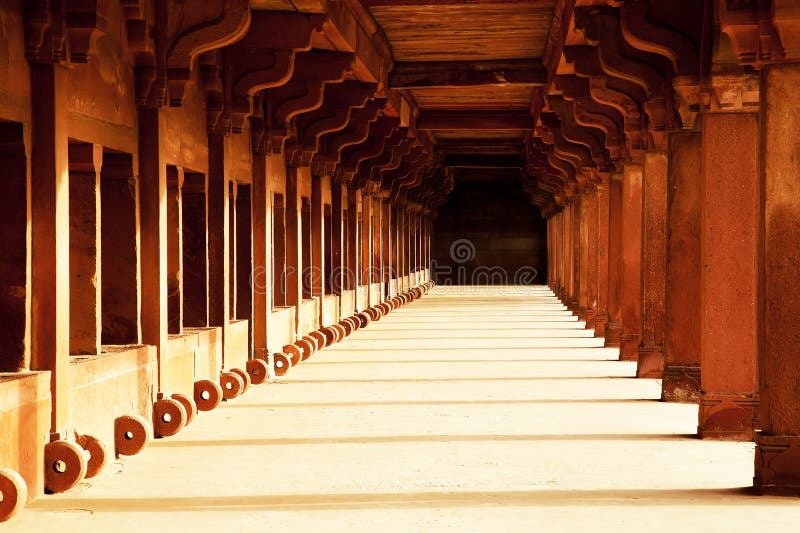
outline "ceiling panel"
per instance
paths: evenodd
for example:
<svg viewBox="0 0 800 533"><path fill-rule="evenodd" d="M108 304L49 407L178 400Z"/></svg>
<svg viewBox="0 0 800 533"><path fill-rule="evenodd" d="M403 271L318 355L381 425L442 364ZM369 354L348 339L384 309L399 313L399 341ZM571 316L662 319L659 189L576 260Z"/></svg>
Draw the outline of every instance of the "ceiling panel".
<svg viewBox="0 0 800 533"><path fill-rule="evenodd" d="M423 5L371 5L370 10L390 41L395 61L491 60L496 59L539 58L543 56L553 11L553 0L533 0L529 2L466 3Z"/></svg>
<svg viewBox="0 0 800 533"><path fill-rule="evenodd" d="M461 87L415 89L411 91L415 101L421 109L445 109L500 110L505 109L512 110L527 109L532 99L534 88L529 86L517 85L501 86Z"/></svg>

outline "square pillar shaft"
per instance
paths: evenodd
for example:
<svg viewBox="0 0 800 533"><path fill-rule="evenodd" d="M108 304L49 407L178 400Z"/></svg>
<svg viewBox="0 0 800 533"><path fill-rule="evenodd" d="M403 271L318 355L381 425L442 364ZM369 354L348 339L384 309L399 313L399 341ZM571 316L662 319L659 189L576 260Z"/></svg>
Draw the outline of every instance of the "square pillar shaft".
<svg viewBox="0 0 800 533"><path fill-rule="evenodd" d="M608 321L609 262L609 182L607 177L602 183L598 184L596 193L597 221L595 231L597 264L596 283L596 312L594 325L596 337L604 337L606 333L606 325Z"/></svg>
<svg viewBox="0 0 800 533"><path fill-rule="evenodd" d="M800 380L800 363L798 356L797 318L800 314L800 298L798 287L800 276L800 253L797 246L800 241L800 195L798 191L798 162L800 155L797 132L800 127L800 109L797 104L797 88L800 83L800 64L769 65L762 77L763 112L762 131L762 150L764 197L763 272L761 348L758 361L761 396L760 417L761 431L757 434L755 486L763 493L800 495L800 404L797 393L797 385Z"/></svg>
<svg viewBox="0 0 800 533"><path fill-rule="evenodd" d="M67 69L59 65L30 63L32 107L31 187L32 262L31 341L31 370L50 370L52 406L51 432L61 432L68 429L69 382L68 375L70 334L68 317L69 313L69 185L67 119Z"/></svg>
<svg viewBox="0 0 800 533"><path fill-rule="evenodd" d="M253 304L252 317L253 339L253 352L257 355L264 355L268 353L267 345L269 320L272 304L271 299L273 290L271 266L272 258L271 243L271 211L270 192L268 186L266 156L260 153L254 153L252 168L252 249L253 257L252 292Z"/></svg>
<svg viewBox="0 0 800 533"><path fill-rule="evenodd" d="M701 275L700 204L701 180L701 133L697 131L683 131L670 134L669 170L668 174L667 253L665 300L665 342L664 352L665 364L662 382L662 398L667 401L697 402L699 398L700 380L700 313Z"/></svg>
<svg viewBox="0 0 800 533"><path fill-rule="evenodd" d="M735 440L751 440L757 404L756 358L758 343L758 271L755 259L759 245L760 189L758 167L758 146L759 118L756 113L708 113L703 115L701 214L702 275L701 280L701 403L698 432L704 438Z"/></svg>
<svg viewBox="0 0 800 533"><path fill-rule="evenodd" d="M622 226L623 174L613 174L609 186L608 225L608 320L605 332L605 346L620 346L622 331L622 306L621 301L622 279Z"/></svg>
<svg viewBox="0 0 800 533"><path fill-rule="evenodd" d="M665 151L650 150L645 153L644 169L642 181L642 199L641 300L641 340L637 370L637 377L646 378L662 378L664 359L663 355L665 318L664 311L666 276L667 190L667 155Z"/></svg>
<svg viewBox="0 0 800 533"><path fill-rule="evenodd" d="M641 325L641 261L642 239L642 165L627 165L624 170L622 193L621 240L622 268L621 273L621 308L622 330L620 349L620 359L625 360L637 360L640 341Z"/></svg>

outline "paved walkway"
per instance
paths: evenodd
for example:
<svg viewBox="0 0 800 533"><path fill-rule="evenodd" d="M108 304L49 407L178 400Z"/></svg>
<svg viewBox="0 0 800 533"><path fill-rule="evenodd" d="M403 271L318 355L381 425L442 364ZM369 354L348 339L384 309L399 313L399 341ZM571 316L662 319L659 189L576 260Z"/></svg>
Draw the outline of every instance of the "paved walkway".
<svg viewBox="0 0 800 533"><path fill-rule="evenodd" d="M752 479L753 445L696 440L696 405L659 403L659 382L634 379L634 364L616 361L617 351L605 348L544 289L442 288L356 333L345 342L318 353L279 382L251 388L246 395L201 416L178 436L156 441L142 455L113 463L102 476L66 494L42 497L0 530L33 532L231 532L238 531L303 532L351 531L382 532L685 531L722 532L799 531L800 499L760 498L746 494Z"/></svg>

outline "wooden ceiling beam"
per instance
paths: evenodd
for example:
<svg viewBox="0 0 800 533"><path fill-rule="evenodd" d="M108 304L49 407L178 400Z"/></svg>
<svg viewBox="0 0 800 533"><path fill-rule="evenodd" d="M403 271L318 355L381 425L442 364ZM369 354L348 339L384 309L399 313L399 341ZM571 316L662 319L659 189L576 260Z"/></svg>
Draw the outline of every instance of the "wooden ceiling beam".
<svg viewBox="0 0 800 533"><path fill-rule="evenodd" d="M417 118L416 129L422 131L428 130L439 131L455 131L512 130L517 131L532 130L535 125L528 111L522 112L463 112L443 111L441 112L424 112Z"/></svg>
<svg viewBox="0 0 800 533"><path fill-rule="evenodd" d="M463 61L410 62L397 62L389 75L389 87L395 89L466 87L521 85L528 86L541 86L547 83L547 69L539 59L518 59L512 60Z"/></svg>

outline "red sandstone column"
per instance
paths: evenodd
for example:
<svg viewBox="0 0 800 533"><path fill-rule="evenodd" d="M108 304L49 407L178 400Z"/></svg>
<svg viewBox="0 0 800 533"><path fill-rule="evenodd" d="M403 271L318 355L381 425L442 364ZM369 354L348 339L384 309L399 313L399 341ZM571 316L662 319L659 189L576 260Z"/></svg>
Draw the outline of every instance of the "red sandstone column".
<svg viewBox="0 0 800 533"><path fill-rule="evenodd" d="M762 313L761 347L758 360L761 397L760 420L761 431L757 435L755 486L762 492L800 495L800 398L797 387L800 382L800 364L797 320L800 315L800 198L798 194L798 163L800 155L797 133L800 129L800 108L797 104L797 89L800 84L800 64L770 65L764 70L762 80L763 107L762 128L762 148L764 199L763 269L764 277Z"/></svg>
<svg viewBox="0 0 800 533"><path fill-rule="evenodd" d="M556 233L557 243L559 252L558 253L559 262L558 266L559 276L559 284L557 294L561 300L565 301L568 282L567 274L568 270L567 235L566 231L568 215L568 206L564 206L559 213L559 218Z"/></svg>
<svg viewBox="0 0 800 533"><path fill-rule="evenodd" d="M208 134L209 164L208 189L207 197L208 207L208 257L209 271L208 275L209 325L226 327L230 318L230 270L229 266L230 244L229 182L225 174L224 163L224 134Z"/></svg>
<svg viewBox="0 0 800 533"><path fill-rule="evenodd" d="M571 309L571 301L573 293L574 275L574 250L573 237L574 233L573 228L573 215L574 209L572 203L564 208L564 231L563 235L564 247L564 285L562 301Z"/></svg>
<svg viewBox="0 0 800 533"><path fill-rule="evenodd" d="M590 256L589 231L591 207L591 198L589 192L583 192L579 197L576 205L579 205L579 215L576 219L577 229L576 243L577 241L576 255L578 262L577 296L578 314L581 320L586 321L588 326L588 318L587 314L589 305L589 286L590 282L589 269Z"/></svg>
<svg viewBox="0 0 800 533"><path fill-rule="evenodd" d="M391 277L395 279L395 285L393 289L393 295L401 292L399 284L401 264L400 261L400 249L401 245L400 240L400 233L399 229L400 225L398 208L393 203L390 207L391 215L391 239L392 267Z"/></svg>
<svg viewBox="0 0 800 533"><path fill-rule="evenodd" d="M620 346L622 333L622 303L621 299L622 281L622 224L623 174L613 174L609 185L608 222L608 320L605 329L605 346Z"/></svg>
<svg viewBox="0 0 800 533"><path fill-rule="evenodd" d="M357 208L359 197L359 191L349 188L347 192L348 215L346 231L348 236L347 241L345 280L345 288L354 291L354 301L357 302L357 295L359 279L358 256L358 243L359 239L358 228L358 217Z"/></svg>
<svg viewBox="0 0 800 533"><path fill-rule="evenodd" d="M378 196L373 196L372 203L373 222L372 249L372 260L373 266L371 278L372 283L377 283L382 287L382 277L381 273L383 268L382 241L384 220L383 219L383 212L381 206L381 200ZM373 304L380 303L383 290L380 287L377 301L370 303Z"/></svg>
<svg viewBox="0 0 800 533"><path fill-rule="evenodd" d="M407 276L407 240L406 236L407 222L406 212L404 208L400 207L398 209L398 262L399 266L398 275L399 292L402 292L408 289L404 281L404 277Z"/></svg>
<svg viewBox="0 0 800 533"><path fill-rule="evenodd" d="M301 236L299 219L301 215L300 197L298 187L297 167L287 165L286 170L285 224L286 241L286 274L285 278L286 288L286 305L295 307L296 317L300 317L300 309L302 301L301 258Z"/></svg>
<svg viewBox="0 0 800 533"><path fill-rule="evenodd" d="M756 363L758 322L757 312L758 290L758 271L755 258L758 250L760 203L760 189L758 171L758 148L759 118L756 113L741 112L737 113L707 113L702 116L702 153L701 232L702 254L701 309L701 405L698 430L700 437L735 440L751 440L752 436L754 411L757 405Z"/></svg>
<svg viewBox="0 0 800 533"><path fill-rule="evenodd" d="M267 182L267 165L265 154L254 151L252 169L252 226L253 274L252 279L253 301L253 352L255 356L262 356L268 353L267 342L269 327L268 317L271 311L272 288L270 279L272 279L270 267L272 262L271 243L271 225L270 194Z"/></svg>
<svg viewBox="0 0 800 533"><path fill-rule="evenodd" d="M343 258L346 252L343 249L343 232L346 231L343 208L346 207L343 203L343 188L341 184L332 177L331 194L331 226L332 230L331 237L331 262L330 271L331 287L334 294L340 294L343 287L342 282Z"/></svg>
<svg viewBox="0 0 800 533"><path fill-rule="evenodd" d="M700 336L701 252L700 229L701 155L701 133L697 131L681 131L670 134L668 199L667 270L665 297L665 343L664 352L665 364L662 385L662 398L667 401L697 402L699 398L700 380Z"/></svg>
<svg viewBox="0 0 800 533"><path fill-rule="evenodd" d="M103 155L101 145L85 143L69 145L69 234L70 314L69 318L70 338L70 354L99 354L101 349L102 310L101 241L100 232L101 220L100 175Z"/></svg>
<svg viewBox="0 0 800 533"><path fill-rule="evenodd" d="M69 394L68 370L69 360L69 321L64 319L69 316L69 206L67 116L67 69L58 65L30 63L32 109L31 146L31 229L32 233L31 350L31 370L51 370L52 415L51 433L67 430Z"/></svg>
<svg viewBox="0 0 800 533"><path fill-rule="evenodd" d="M624 169L620 226L621 230L621 253L622 257L621 276L621 308L622 330L620 348L620 360L637 360L640 341L641 325L641 260L642 238L642 166L637 164L628 164Z"/></svg>
<svg viewBox="0 0 800 533"><path fill-rule="evenodd" d="M385 287L384 297L387 299L393 296L390 291L390 285L394 263L391 251L393 243L392 234L392 227L393 221L391 217L391 207L388 200L384 198L380 204L382 215L382 259L383 269L381 274L381 278Z"/></svg>
<svg viewBox="0 0 800 533"><path fill-rule="evenodd" d="M166 202L166 168L161 159L160 110L156 108L140 108L138 117L139 139L140 216L141 272L141 315L142 343L155 346L158 351L160 369L164 348L166 348L168 314L166 277L167 265ZM159 370L159 389L162 374Z"/></svg>
<svg viewBox="0 0 800 533"><path fill-rule="evenodd" d="M606 336L606 325L608 321L609 264L609 177L604 177L603 181L597 185L596 199L597 203L597 222L595 230L597 246L597 256L596 313L594 326L596 338Z"/></svg>
<svg viewBox="0 0 800 533"><path fill-rule="evenodd" d="M360 277L360 282L364 287L366 294L365 305L369 306L371 302L369 301L371 278L371 263L372 259L371 254L373 217L372 214L372 196L365 194L362 190L361 203L361 209L362 217L361 232Z"/></svg>
<svg viewBox="0 0 800 533"><path fill-rule="evenodd" d="M586 273L587 298L586 309L586 328L594 328L598 309L597 304L598 262L598 234L597 230L598 222L598 197L596 189L590 193L586 198L588 199L588 207L586 219L587 226L586 230L587 236Z"/></svg>
<svg viewBox="0 0 800 533"><path fill-rule="evenodd" d="M570 246L572 270L572 287L570 297L570 309L582 319L583 315L580 305L580 289L582 280L581 269L581 237L580 233L582 208L579 195L571 206L571 223L570 234L571 242Z"/></svg>
<svg viewBox="0 0 800 533"><path fill-rule="evenodd" d="M664 357L664 311L666 267L667 195L667 153L659 150L648 150L645 154L642 193L642 240L641 271L642 289L641 317L642 321L637 370L637 377L646 378L661 378L663 373Z"/></svg>
<svg viewBox="0 0 800 533"><path fill-rule="evenodd" d="M323 281L326 267L324 257L324 244L327 236L324 233L324 225L322 189L322 177L312 173L311 180L311 232L312 248L311 252L312 260L312 276L311 281L312 291L312 295L319 298L319 323L322 324L324 313L323 299L325 291Z"/></svg>

